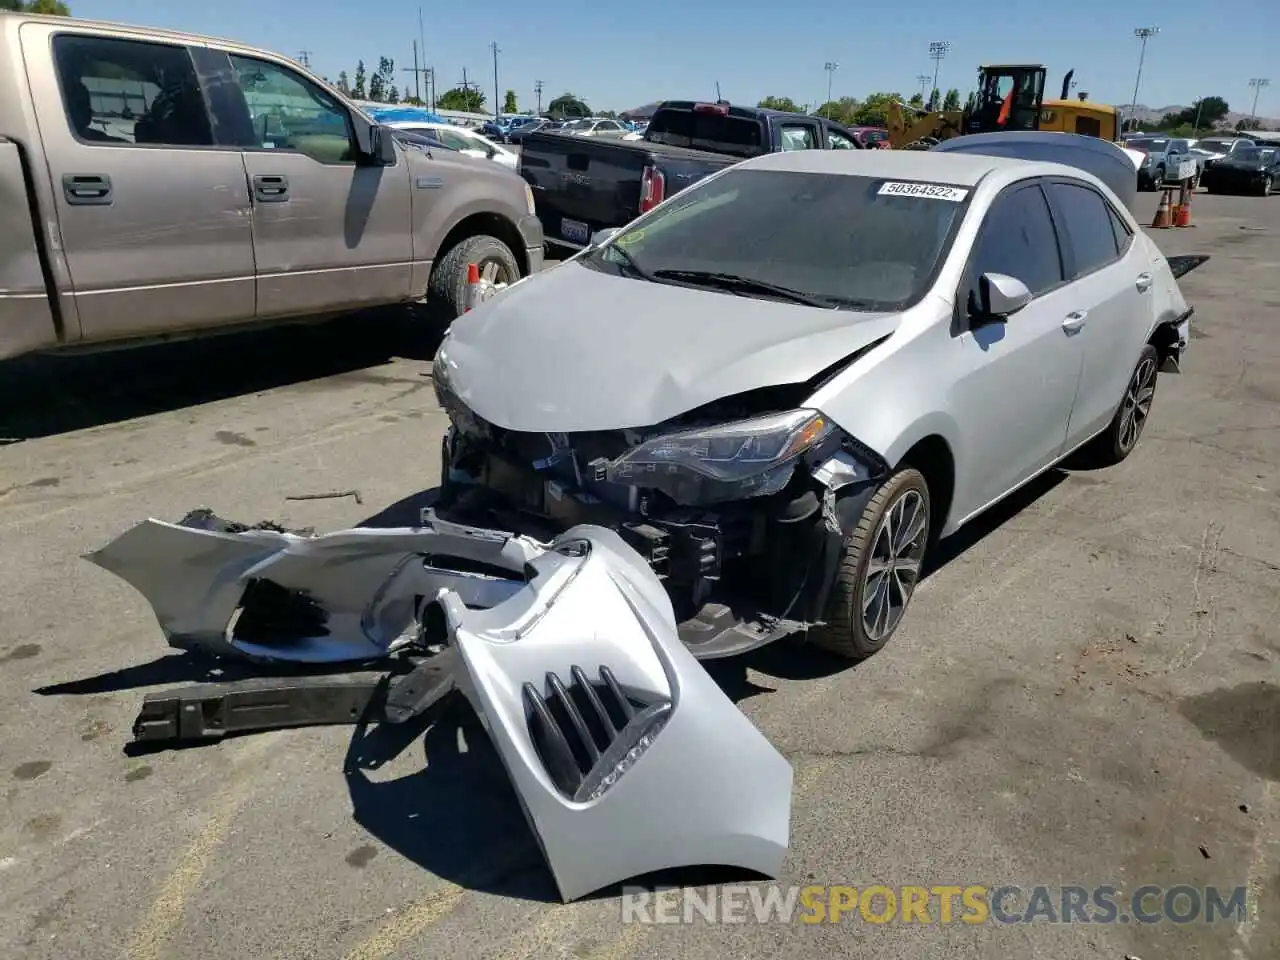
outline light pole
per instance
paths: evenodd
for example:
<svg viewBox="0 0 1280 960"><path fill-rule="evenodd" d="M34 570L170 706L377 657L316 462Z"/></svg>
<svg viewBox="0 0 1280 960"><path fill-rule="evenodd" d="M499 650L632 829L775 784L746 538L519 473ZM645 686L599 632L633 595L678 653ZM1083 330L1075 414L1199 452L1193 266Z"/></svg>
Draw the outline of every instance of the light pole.
<svg viewBox="0 0 1280 960"><path fill-rule="evenodd" d="M540 117L542 113L542 94L544 85L543 80L535 80L534 89L537 100L537 105L536 114Z"/></svg>
<svg viewBox="0 0 1280 960"><path fill-rule="evenodd" d="M1249 86L1253 88L1254 92L1251 114L1251 119L1256 125L1257 119L1257 106L1260 93L1263 88L1269 85L1270 81L1268 78L1253 78L1249 80Z"/></svg>
<svg viewBox="0 0 1280 960"><path fill-rule="evenodd" d="M930 90L929 85L931 81L930 75L922 74L916 77L917 81L920 85L921 91L922 107L928 99Z"/></svg>
<svg viewBox="0 0 1280 960"><path fill-rule="evenodd" d="M499 118L499 90L498 67L498 55L501 51L496 41L490 43L493 58L494 80L494 107L493 109L495 121Z"/></svg>
<svg viewBox="0 0 1280 960"><path fill-rule="evenodd" d="M1158 26L1136 27L1133 32L1134 36L1140 40L1140 54L1135 82L1135 86L1131 105L1130 118L1136 129L1136 107L1145 57L1145 51L1148 40L1161 31Z"/></svg>
<svg viewBox="0 0 1280 960"><path fill-rule="evenodd" d="M935 66L932 81L932 89L936 89L938 84L938 75L941 61L947 54L951 45L949 41L935 41L929 43L929 57L935 61Z"/></svg>
<svg viewBox="0 0 1280 960"><path fill-rule="evenodd" d="M824 63L824 69L828 75L828 94L826 102L826 109L827 119L830 119L830 109L834 72L838 69L839 65L837 62L829 61Z"/></svg>

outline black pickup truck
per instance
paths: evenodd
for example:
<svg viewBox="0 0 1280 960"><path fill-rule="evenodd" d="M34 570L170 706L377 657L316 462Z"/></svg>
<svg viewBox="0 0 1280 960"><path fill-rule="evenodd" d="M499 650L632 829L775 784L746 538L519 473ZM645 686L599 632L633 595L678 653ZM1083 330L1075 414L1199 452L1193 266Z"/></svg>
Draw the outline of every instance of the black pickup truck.
<svg viewBox="0 0 1280 960"><path fill-rule="evenodd" d="M735 162L765 153L802 149L862 149L856 137L848 130L824 118L766 109L687 101L665 101L654 114L641 140L602 139L538 131L523 139L519 169L532 190L548 244L581 249L596 230L622 226L675 193Z"/></svg>

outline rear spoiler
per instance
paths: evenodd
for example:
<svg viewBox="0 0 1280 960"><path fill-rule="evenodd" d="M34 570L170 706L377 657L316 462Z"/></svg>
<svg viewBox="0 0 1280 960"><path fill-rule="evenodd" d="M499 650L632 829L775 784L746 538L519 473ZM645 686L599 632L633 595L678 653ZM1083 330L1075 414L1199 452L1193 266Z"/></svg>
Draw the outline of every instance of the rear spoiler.
<svg viewBox="0 0 1280 960"><path fill-rule="evenodd" d="M1183 277L1210 259L1210 255L1177 255L1167 257L1168 264L1175 279Z"/></svg>

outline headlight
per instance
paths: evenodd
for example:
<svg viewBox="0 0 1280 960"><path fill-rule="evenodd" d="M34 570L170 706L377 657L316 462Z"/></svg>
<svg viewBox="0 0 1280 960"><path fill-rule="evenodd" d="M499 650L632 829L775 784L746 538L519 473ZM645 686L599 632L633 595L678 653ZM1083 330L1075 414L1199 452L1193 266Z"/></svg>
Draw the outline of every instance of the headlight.
<svg viewBox="0 0 1280 960"><path fill-rule="evenodd" d="M771 494L781 490L791 478L797 458L832 434L834 427L825 417L813 410L799 410L721 425L692 429L655 438L632 448L607 466L607 478L615 482L658 490L682 505L708 504Z"/></svg>

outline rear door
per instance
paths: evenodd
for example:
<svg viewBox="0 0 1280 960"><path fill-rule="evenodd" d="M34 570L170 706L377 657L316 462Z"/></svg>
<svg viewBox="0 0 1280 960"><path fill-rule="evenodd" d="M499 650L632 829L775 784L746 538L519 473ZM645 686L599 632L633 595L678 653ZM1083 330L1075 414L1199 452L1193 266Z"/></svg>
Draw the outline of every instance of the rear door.
<svg viewBox="0 0 1280 960"><path fill-rule="evenodd" d="M955 381L951 407L962 434L969 471L957 479L957 507L966 519L1061 457L1081 368L1081 346L1062 326L1075 301L1066 278L1057 232L1044 193L1036 182L1010 186L989 208L957 294ZM1034 299L1005 322L974 324L968 307L976 298L979 277L985 272L1009 275L1025 283Z"/></svg>
<svg viewBox="0 0 1280 960"><path fill-rule="evenodd" d="M1103 429L1111 420L1121 400L1153 320L1150 265L1142 261L1126 222L1092 186L1076 180L1056 179L1045 185L1063 239L1072 321L1065 320L1082 352L1081 380L1070 419L1067 446L1072 448Z"/></svg>
<svg viewBox="0 0 1280 960"><path fill-rule="evenodd" d="M82 338L89 341L158 334L254 319L255 301L251 209L239 147L218 141L189 48L180 43L158 42L141 34L79 30L72 19L65 26L34 22L22 25L20 37L54 193L58 235L70 276L72 302Z"/></svg>
<svg viewBox="0 0 1280 960"><path fill-rule="evenodd" d="M409 298L413 252L413 200L428 198L425 190L412 197L408 164L401 150L395 167L358 165L352 118L346 106L313 81L285 63L263 57L230 54L230 66L238 80L249 134L242 153L254 206L253 248L256 259L258 316L265 318L341 310Z"/></svg>

